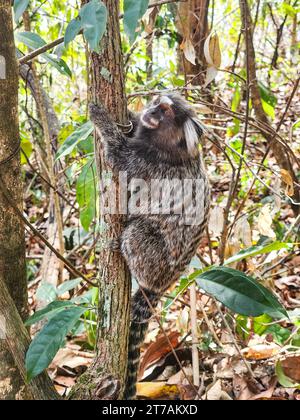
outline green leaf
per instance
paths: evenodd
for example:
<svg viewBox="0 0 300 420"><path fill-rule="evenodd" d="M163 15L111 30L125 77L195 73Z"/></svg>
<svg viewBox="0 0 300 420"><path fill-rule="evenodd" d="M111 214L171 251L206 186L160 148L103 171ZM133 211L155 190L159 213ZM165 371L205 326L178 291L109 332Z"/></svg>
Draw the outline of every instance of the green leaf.
<svg viewBox="0 0 300 420"><path fill-rule="evenodd" d="M80 31L82 27L82 23L80 19L75 19L71 20L66 29L64 40L65 47L67 47L70 42L74 40Z"/></svg>
<svg viewBox="0 0 300 420"><path fill-rule="evenodd" d="M74 326L83 313L86 312L86 308L76 307L70 307L72 308L67 308L63 311L58 313L53 317L49 321L32 342L26 355L26 359L25 363L27 372L27 379L29 382L47 368L53 359L63 343L66 335Z"/></svg>
<svg viewBox="0 0 300 420"><path fill-rule="evenodd" d="M77 279L74 279L69 281L65 281L64 283L57 287L57 295L60 296L71 290L75 289L82 281L81 277Z"/></svg>
<svg viewBox="0 0 300 420"><path fill-rule="evenodd" d="M265 112L265 113L273 119L275 118L275 108L271 105L262 99L262 105Z"/></svg>
<svg viewBox="0 0 300 420"><path fill-rule="evenodd" d="M47 44L42 37L35 33L29 32L17 32L15 35L16 40L21 43L25 44L26 46L32 50L38 49ZM42 53L41 57L54 67L62 74L71 77L72 73L70 69L66 63L63 59L59 58L54 54L46 53Z"/></svg>
<svg viewBox="0 0 300 420"><path fill-rule="evenodd" d="M49 303L50 303L56 299L57 297L56 288L51 283L43 282L42 282L37 291L36 296L37 300L39 301L43 301Z"/></svg>
<svg viewBox="0 0 300 420"><path fill-rule="evenodd" d="M77 197L77 201L80 207L80 220L83 228L88 231L91 224L96 215L97 192L96 189L97 184L96 175L96 171L95 164L90 161L84 166L80 175L78 179L76 189Z"/></svg>
<svg viewBox="0 0 300 420"><path fill-rule="evenodd" d="M292 245L288 243L282 243L278 241L273 243L266 246L263 245L259 246L254 246L241 251L237 254L231 257L224 262L224 265L227 265L238 262L246 258L252 257L263 254L267 254L271 252L276 251L283 249L289 249Z"/></svg>
<svg viewBox="0 0 300 420"><path fill-rule="evenodd" d="M29 0L14 0L14 15L15 21L17 24L19 20L22 15L26 10L29 4Z"/></svg>
<svg viewBox="0 0 300 420"><path fill-rule="evenodd" d="M225 267L215 268L200 275L197 280L199 287L209 294L213 296L231 310L238 314L247 316L256 317L266 314L276 318L288 317L287 313L283 306L279 303L275 296L267 289L251 277L239 271Z"/></svg>
<svg viewBox="0 0 300 420"><path fill-rule="evenodd" d="M27 163L27 161L24 154L25 153L28 158L30 158L31 154L32 154L33 148L32 144L27 136L22 132L20 133L21 141L21 163L22 165ZM23 152L24 150L24 153Z"/></svg>
<svg viewBox="0 0 300 420"><path fill-rule="evenodd" d="M94 51L99 52L100 42L106 30L107 20L107 9L103 2L98 0L91 0L90 2L82 7L79 13L81 20L81 26L83 29L84 35L88 43L90 48Z"/></svg>
<svg viewBox="0 0 300 420"><path fill-rule="evenodd" d="M91 134L93 132L94 128L94 127L91 120L81 126L70 135L59 149L57 152L56 156L56 160L58 160L65 156L70 155L79 142L86 140Z"/></svg>
<svg viewBox="0 0 300 420"><path fill-rule="evenodd" d="M58 312L60 312L69 307L77 307L75 304L69 301L54 301L47 306L41 310L38 311L28 319L25 323L26 326L30 326L46 318L50 319L51 318Z"/></svg>
<svg viewBox="0 0 300 420"><path fill-rule="evenodd" d="M21 43L25 44L29 49L35 50L44 46L46 43L38 34L30 32L17 32L15 35L16 40Z"/></svg>
<svg viewBox="0 0 300 420"><path fill-rule="evenodd" d="M265 86L262 82L258 82L260 91L260 93L262 100L270 105L271 105L274 109L277 104L277 99L268 86Z"/></svg>
<svg viewBox="0 0 300 420"><path fill-rule="evenodd" d="M137 34L136 30L138 25L139 20L141 19L147 10L149 4L149 0L124 0L124 27L125 31L128 36L131 43L135 41Z"/></svg>

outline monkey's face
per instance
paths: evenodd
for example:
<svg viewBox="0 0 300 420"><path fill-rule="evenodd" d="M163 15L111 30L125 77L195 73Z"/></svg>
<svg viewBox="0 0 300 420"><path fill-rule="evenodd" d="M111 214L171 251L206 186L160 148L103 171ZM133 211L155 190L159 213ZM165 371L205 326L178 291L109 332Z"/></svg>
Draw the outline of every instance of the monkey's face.
<svg viewBox="0 0 300 420"><path fill-rule="evenodd" d="M141 117L141 121L143 126L151 130L161 129L165 127L165 128L170 127L170 124L174 124L175 114L173 108L173 103L172 99L166 96L162 96L154 100L146 110L142 113Z"/></svg>

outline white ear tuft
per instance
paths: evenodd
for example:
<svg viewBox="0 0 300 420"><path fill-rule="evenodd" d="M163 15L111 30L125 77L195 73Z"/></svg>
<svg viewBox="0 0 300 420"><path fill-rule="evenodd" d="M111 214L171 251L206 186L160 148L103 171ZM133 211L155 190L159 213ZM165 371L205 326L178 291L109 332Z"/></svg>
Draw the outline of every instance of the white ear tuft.
<svg viewBox="0 0 300 420"><path fill-rule="evenodd" d="M187 145L187 148L190 155L194 156L194 157L198 155L199 151L198 145L202 130L201 131L201 127L196 118L190 118L185 122L184 127L184 133Z"/></svg>

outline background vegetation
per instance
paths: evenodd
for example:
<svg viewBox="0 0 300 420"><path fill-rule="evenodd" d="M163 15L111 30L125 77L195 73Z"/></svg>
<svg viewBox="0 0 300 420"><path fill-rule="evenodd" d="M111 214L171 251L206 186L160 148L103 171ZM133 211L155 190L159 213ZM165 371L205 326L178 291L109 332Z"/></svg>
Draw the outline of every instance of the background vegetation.
<svg viewBox="0 0 300 420"><path fill-rule="evenodd" d="M206 129L202 149L212 187L212 207L209 228L187 274L163 300L152 322L143 354L138 395L144 398L217 399L300 399L300 255L299 251L300 95L299 91L300 37L299 23L300 5L298 1L266 0L253 1L219 0L157 1L148 2L123 0L120 21L127 96L130 110L138 113L154 95L162 91L180 92L193 103ZM101 238L107 227L99 217L97 170L94 155L93 127L88 118L88 104L92 98L91 62L88 56L99 52L99 43L106 30L107 13L104 4L96 0L84 5L76 0L60 1L14 1L14 33L20 67L19 107L24 213L29 223L26 228L26 263L31 317L27 323L34 338L26 358L27 379L32 379L50 365L49 372L59 394L67 395L77 379L92 363L97 341L97 316L98 294L96 283L99 259L101 264ZM109 82L112 73L102 66L100 76ZM45 46L45 51L32 60L28 54Z"/></svg>

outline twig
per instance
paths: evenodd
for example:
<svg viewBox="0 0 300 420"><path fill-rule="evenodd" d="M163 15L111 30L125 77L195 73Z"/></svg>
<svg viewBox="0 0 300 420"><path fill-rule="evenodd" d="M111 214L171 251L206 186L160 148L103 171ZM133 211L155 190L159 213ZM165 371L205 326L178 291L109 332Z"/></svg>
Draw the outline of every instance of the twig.
<svg viewBox="0 0 300 420"><path fill-rule="evenodd" d="M190 312L191 320L192 342L192 359L193 375L194 385L199 388L200 384L199 363L198 342L197 315L197 302L196 287L194 282L190 288Z"/></svg>
<svg viewBox="0 0 300 420"><path fill-rule="evenodd" d="M27 63L31 61L38 56L59 45L63 43L64 41L64 37L60 37L54 41L48 44L47 44L40 48L35 50L30 53L19 59L19 65L21 65Z"/></svg>
<svg viewBox="0 0 300 420"><path fill-rule="evenodd" d="M23 222L34 234L36 236L56 255L58 259L64 263L67 269L70 273L75 275L83 279L87 283L94 287L98 286L91 281L85 276L72 264L63 257L47 240L26 218L23 214L21 210L17 207L9 192L5 186L2 176L0 174L0 188L4 196L13 209L18 216Z"/></svg>

